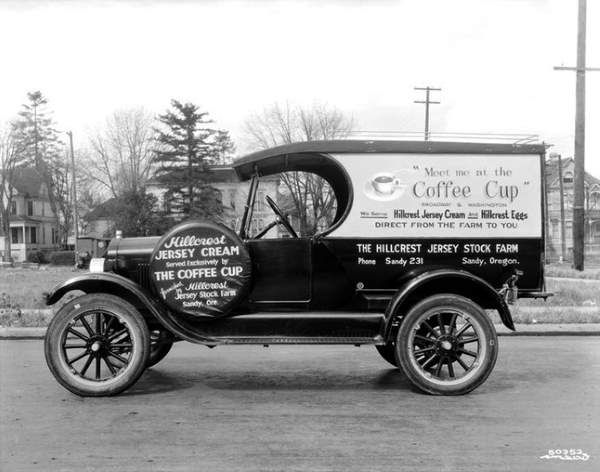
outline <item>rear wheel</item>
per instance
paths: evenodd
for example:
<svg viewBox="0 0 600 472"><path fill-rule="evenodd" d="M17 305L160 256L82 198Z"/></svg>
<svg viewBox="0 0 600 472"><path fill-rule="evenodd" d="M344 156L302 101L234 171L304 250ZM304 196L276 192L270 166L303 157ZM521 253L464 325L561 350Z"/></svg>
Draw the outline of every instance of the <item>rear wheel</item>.
<svg viewBox="0 0 600 472"><path fill-rule="evenodd" d="M45 355L48 366L58 382L73 393L83 396L104 396L118 394L134 384L144 371L149 355L150 336L144 318L131 304L120 298L107 294L89 294L75 299L63 306L50 322L45 339Z"/></svg>
<svg viewBox="0 0 600 472"><path fill-rule="evenodd" d="M485 381L493 369L498 354L497 337L493 324L482 308L467 298L451 294L442 294L430 297L415 305L403 319L396 340L396 355L400 365L410 379L417 387L426 392L439 395L458 395L467 393L475 389Z"/></svg>
<svg viewBox="0 0 600 472"><path fill-rule="evenodd" d="M165 358L173 346L174 340L172 333L164 330L152 330L150 333L150 351L146 367L148 368L155 365Z"/></svg>

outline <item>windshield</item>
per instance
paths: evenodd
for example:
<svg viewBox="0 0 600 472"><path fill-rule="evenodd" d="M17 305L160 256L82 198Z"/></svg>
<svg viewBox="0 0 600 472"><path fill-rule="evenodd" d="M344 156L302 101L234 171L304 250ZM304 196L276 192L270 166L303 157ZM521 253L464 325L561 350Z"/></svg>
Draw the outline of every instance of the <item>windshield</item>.
<svg viewBox="0 0 600 472"><path fill-rule="evenodd" d="M274 224L278 217L275 210L279 209L299 237L311 237L326 230L333 224L337 209L337 203L335 194L328 182L316 174L310 172L294 171L288 171L260 177L254 196L250 203L251 207L246 224L246 233L249 238L285 238L291 236L283 224ZM276 207L274 210L266 200L269 196ZM250 186L250 194L252 191L253 181Z"/></svg>

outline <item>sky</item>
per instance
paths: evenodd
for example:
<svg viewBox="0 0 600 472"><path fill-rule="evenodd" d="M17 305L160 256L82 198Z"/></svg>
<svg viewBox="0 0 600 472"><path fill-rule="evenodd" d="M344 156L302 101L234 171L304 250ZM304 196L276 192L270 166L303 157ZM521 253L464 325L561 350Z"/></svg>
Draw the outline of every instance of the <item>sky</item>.
<svg viewBox="0 0 600 472"><path fill-rule="evenodd" d="M423 131L424 107L412 101L424 99L413 87L426 85L443 88L431 96L442 104L431 106L431 131L438 132L536 134L562 156L573 156L575 101L575 72L553 71L556 65L575 66L576 56L577 0L403 0L208 1L176 0L68 1L0 0L0 124L16 116L29 91L41 90L48 99L59 129L73 131L77 148L85 146L90 132L99 127L114 110L142 106L152 113L164 113L171 99L193 102L209 113L219 128L230 130L241 154L247 149L243 125L250 115L275 102L288 102L308 107L316 103L335 106L353 118L359 131ZM600 72L587 73L586 169L600 178ZM587 67L600 67L600 0L588 0L587 29Z"/></svg>

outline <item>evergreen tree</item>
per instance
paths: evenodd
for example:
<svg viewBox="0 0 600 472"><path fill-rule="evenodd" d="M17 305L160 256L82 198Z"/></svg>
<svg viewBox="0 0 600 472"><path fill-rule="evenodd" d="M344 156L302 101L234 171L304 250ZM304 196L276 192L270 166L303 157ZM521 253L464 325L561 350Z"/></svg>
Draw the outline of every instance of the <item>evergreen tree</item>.
<svg viewBox="0 0 600 472"><path fill-rule="evenodd" d="M174 214L184 217L219 217L222 213L222 208L220 192L210 186L210 174L208 166L216 156L215 137L217 131L204 126L212 122L208 117L208 113L199 111L199 107L191 103L183 103L172 99L170 110L157 118L163 126L157 132L157 146L155 153L154 162L157 166L155 175L158 182L165 187L165 206Z"/></svg>
<svg viewBox="0 0 600 472"><path fill-rule="evenodd" d="M12 123L13 133L20 160L34 166L43 179L48 191L49 203L52 211L55 216L61 242L66 243L67 229L70 224L68 172L68 164L65 158L64 145L59 138L59 133L54 127L54 123L50 113L46 108L47 100L40 91L27 93L28 102L23 105L17 119Z"/></svg>
<svg viewBox="0 0 600 472"><path fill-rule="evenodd" d="M217 130L214 136L214 155L212 163L217 164L229 164L233 161L233 157L235 150L235 145L232 140L230 136L228 131L221 130Z"/></svg>
<svg viewBox="0 0 600 472"><path fill-rule="evenodd" d="M157 203L157 199L153 194L146 193L144 189L127 190L113 201L111 206L114 216L115 228L122 231L124 237L128 237L161 235L172 225L172 221L166 216L156 211Z"/></svg>

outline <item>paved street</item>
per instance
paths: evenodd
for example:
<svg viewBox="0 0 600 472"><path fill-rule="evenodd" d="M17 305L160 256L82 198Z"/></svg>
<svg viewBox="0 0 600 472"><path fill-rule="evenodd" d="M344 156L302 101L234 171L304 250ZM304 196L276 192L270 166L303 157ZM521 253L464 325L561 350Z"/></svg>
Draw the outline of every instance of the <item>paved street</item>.
<svg viewBox="0 0 600 472"><path fill-rule="evenodd" d="M43 360L42 341L0 341L1 470L8 472L26 470L55 471L180 471L357 470L506 471L600 470L600 337L500 337L500 354L496 368L486 383L468 396L449 398L428 396L415 392L402 374L388 366L371 347L219 347L213 350L181 342L163 362L146 373L134 388L117 398L83 399L68 393L54 381ZM540 459L548 450L578 448L592 457L586 462Z"/></svg>

